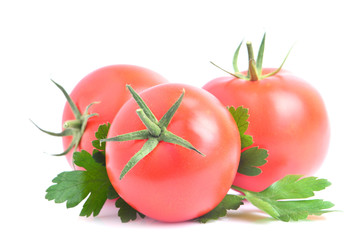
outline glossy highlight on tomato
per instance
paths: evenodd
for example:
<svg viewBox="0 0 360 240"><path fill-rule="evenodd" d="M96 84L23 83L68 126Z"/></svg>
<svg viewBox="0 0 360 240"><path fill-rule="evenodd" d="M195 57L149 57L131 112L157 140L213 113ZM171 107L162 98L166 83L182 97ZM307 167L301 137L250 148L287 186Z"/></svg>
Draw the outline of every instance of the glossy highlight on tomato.
<svg viewBox="0 0 360 240"><path fill-rule="evenodd" d="M100 124L111 123L117 113L122 106L131 96L126 88L126 84L131 84L135 90L140 91L144 90L152 86L168 82L163 76L151 70L141 67L133 65L118 64L102 67L92 72L83 78L75 87L71 93L70 96L82 114L88 105L94 102L100 102L89 107L89 114L95 113L99 116L90 117L88 121L84 133L76 151L85 150L91 153L93 149L92 142L95 138L95 134ZM66 103L63 114L62 123L75 119L74 115L70 107L69 103ZM64 149L67 149L72 140L72 136L64 136L63 141ZM74 149L65 155L70 165L73 166L72 159Z"/></svg>
<svg viewBox="0 0 360 240"><path fill-rule="evenodd" d="M226 109L214 96L202 89L182 84L162 84L148 89L139 94L158 120L162 117L178 98L184 89L185 93L181 104L168 125L167 130L188 141L206 156L201 155L196 152L175 144L161 141L151 152L142 159L120 180L120 175L129 159L142 148L146 140L136 140L121 142L106 142L106 166L109 178L116 191L129 205L145 215L154 219L167 222L185 221L202 216L217 206L225 196L233 183L240 157L240 139L234 119ZM108 138L145 129L145 127L136 112L139 107L134 99L130 99L120 110L114 119L108 134Z"/></svg>
<svg viewBox="0 0 360 240"><path fill-rule="evenodd" d="M326 155L330 138L330 130L329 121L324 101L318 92L310 84L286 71L282 70L275 75L256 81L246 80L234 77L220 77L209 82L203 88L213 94L226 106L242 106L249 109L249 126L246 134L253 136L255 146L267 149L269 154L266 164L261 167L262 173L257 176L246 176L238 173L233 184L250 191L262 191L276 181L289 174L311 175L319 169ZM277 69L266 68L261 71L265 75Z"/></svg>

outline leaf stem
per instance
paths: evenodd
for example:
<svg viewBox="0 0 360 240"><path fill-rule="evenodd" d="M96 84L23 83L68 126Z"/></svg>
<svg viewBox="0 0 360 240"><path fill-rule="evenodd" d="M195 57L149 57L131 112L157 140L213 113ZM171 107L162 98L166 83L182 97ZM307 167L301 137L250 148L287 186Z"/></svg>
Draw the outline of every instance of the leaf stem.
<svg viewBox="0 0 360 240"><path fill-rule="evenodd" d="M245 194L246 197L246 192L250 192L247 190L234 185L232 185L231 188L241 192Z"/></svg>
<svg viewBox="0 0 360 240"><path fill-rule="evenodd" d="M254 58L254 54L252 44L251 42L247 42L246 44L247 46L249 62L248 76L250 81L258 81L259 79L256 64L256 62Z"/></svg>

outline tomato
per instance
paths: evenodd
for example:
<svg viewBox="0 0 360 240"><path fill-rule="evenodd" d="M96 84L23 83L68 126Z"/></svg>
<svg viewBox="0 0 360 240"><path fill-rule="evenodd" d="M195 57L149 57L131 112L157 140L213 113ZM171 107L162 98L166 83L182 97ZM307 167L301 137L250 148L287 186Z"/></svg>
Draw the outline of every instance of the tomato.
<svg viewBox="0 0 360 240"><path fill-rule="evenodd" d="M313 87L303 80L283 70L274 75L258 81L252 81L231 77L220 77L209 82L203 88L213 94L226 106L243 106L249 109L249 126L246 134L253 136L255 146L267 149L269 153L266 164L260 168L264 171L259 176L246 176L238 173L233 184L247 190L262 191L276 181L288 174L296 174L309 175L315 172L321 165L325 157L328 148L330 135L329 121L324 103L319 93ZM264 75L274 71L276 69L262 69Z"/></svg>
<svg viewBox="0 0 360 240"><path fill-rule="evenodd" d="M141 91L155 85L166 83L166 79L157 73L142 67L131 65L111 65L95 70L83 78L74 88L70 95L71 98L82 114L88 105L94 102L100 102L89 107L89 114L95 113L99 115L89 118L86 128L78 145L77 150L85 150L91 153L93 149L92 142L95 138L95 134L100 124L111 123L116 114L122 106L131 96L126 88L126 84L131 84L137 91ZM63 114L62 123L73 120L75 117L69 103L66 103ZM68 148L72 141L73 136L63 136L63 143L64 149ZM69 163L72 167L72 156L74 149L65 155Z"/></svg>
<svg viewBox="0 0 360 240"><path fill-rule="evenodd" d="M143 146L147 139L119 142L106 142L106 165L109 178L116 191L131 206L148 217L158 220L168 222L186 221L204 215L218 205L228 192L234 179L240 158L240 139L235 122L231 115L217 99L209 93L202 89L182 84L162 84L148 89L140 93L141 97L156 117L160 119L179 97L184 88L185 93L181 103L166 129L172 133L188 141L205 156L201 155L197 152L172 143L160 141L154 149L142 159L120 180L119 177L126 164ZM139 106L132 98L122 107L114 119L107 137L112 138L119 135L146 129L136 112Z"/></svg>
<svg viewBox="0 0 360 240"><path fill-rule="evenodd" d="M239 51L242 41L235 52L233 59L234 74L230 73L233 77L221 77L208 82L203 88L217 97L224 105L237 107L242 106L249 109L249 126L246 134L253 136L254 145L268 150L267 163L261 167L262 173L256 176L237 175L234 181L234 186L253 191L262 191L273 183L289 174L311 175L320 167L326 155L330 139L330 127L326 108L322 98L317 90L303 80L281 69L290 52L286 56L280 67L276 69L262 67L266 34L264 34L259 49L258 55L255 62L253 50L251 41L246 43L248 52L249 66L248 71L240 72L237 64Z"/></svg>

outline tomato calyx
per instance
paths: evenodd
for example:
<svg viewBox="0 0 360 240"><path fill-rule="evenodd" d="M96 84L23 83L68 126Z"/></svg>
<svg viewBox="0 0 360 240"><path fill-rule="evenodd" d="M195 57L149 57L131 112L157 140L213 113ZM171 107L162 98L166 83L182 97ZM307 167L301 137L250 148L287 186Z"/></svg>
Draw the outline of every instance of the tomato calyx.
<svg viewBox="0 0 360 240"><path fill-rule="evenodd" d="M129 84L125 87L127 87L130 92L140 108L135 111L143 123L146 127L146 129L119 135L115 137L100 140L101 144L103 142L115 141L118 142L134 140L142 140L147 139L143 146L128 162L123 169L120 175L120 180L142 159L156 148L156 147L161 141L170 143L178 145L194 151L203 156L206 156L195 148L191 143L167 130L167 128L172 118L179 107L184 96L185 89L177 100L164 115L158 122L158 120L140 96L135 91Z"/></svg>
<svg viewBox="0 0 360 240"><path fill-rule="evenodd" d="M212 62L209 62L213 65L236 78L242 79L250 81L258 81L277 74L282 68L286 60L289 55L292 48L291 47L286 56L280 66L274 71L264 75L262 75L262 67L265 45L266 32L264 34L258 52L257 58L255 61L252 43L249 41L246 42L248 54L249 67L248 68L247 75L241 73L238 67L238 57L240 49L244 41L241 41L234 54L233 58L233 62L234 74L224 69Z"/></svg>
<svg viewBox="0 0 360 240"><path fill-rule="evenodd" d="M94 102L89 104L86 108L83 114L80 111L64 88L53 80L51 80L62 92L70 106L73 113L75 117L75 119L64 122L63 127L64 130L62 132L58 133L48 131L41 128L33 122L34 125L41 131L49 135L58 137L71 136L73 137L71 142L65 151L61 153L57 154L51 154L54 156L61 156L65 155L70 152L73 148L77 149L86 127L88 120L92 117L99 115L96 113L89 114L89 109L93 104L97 104L100 102Z"/></svg>

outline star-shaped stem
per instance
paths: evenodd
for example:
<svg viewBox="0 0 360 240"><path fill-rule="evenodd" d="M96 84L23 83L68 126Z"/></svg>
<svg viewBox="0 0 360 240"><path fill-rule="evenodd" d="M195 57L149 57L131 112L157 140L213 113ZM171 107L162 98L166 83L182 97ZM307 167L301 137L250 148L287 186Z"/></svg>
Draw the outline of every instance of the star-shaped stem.
<svg viewBox="0 0 360 240"><path fill-rule="evenodd" d="M191 143L184 139L174 134L167 130L167 128L170 122L180 105L185 93L185 89L175 103L171 107L164 115L159 121L157 119L140 96L138 95L130 85L127 85L128 90L130 91L133 97L138 104L140 108L136 110L136 112L141 120L143 122L147 129L124 134L115 137L99 140L102 142L117 141L117 142L134 140L147 139L147 140L143 146L128 162L125 166L120 175L120 180L143 158L154 150L158 144L162 141L175 144L189 149L194 151L204 156L206 156L195 148Z"/></svg>
<svg viewBox="0 0 360 240"><path fill-rule="evenodd" d="M80 111L63 87L57 83L55 81L51 80L62 92L70 106L71 109L76 119L66 121L63 126L64 130L62 132L58 133L48 131L41 128L32 121L31 121L37 128L43 132L52 136L61 137L68 136L72 136L72 140L68 147L62 153L56 154L51 154L54 156L61 156L65 155L70 152L73 148L77 149L83 134L86 128L87 123L90 118L98 115L97 113L89 114L89 108L94 104L100 103L98 102L94 102L89 104L82 115Z"/></svg>
<svg viewBox="0 0 360 240"><path fill-rule="evenodd" d="M243 41L241 41L234 54L233 59L233 66L235 73L232 73L220 67L211 61L211 65L212 64L220 69L233 76L242 79L252 81L257 81L274 75L278 73L282 68L286 60L289 55L292 48L291 47L279 68L272 72L264 75L262 75L262 68L265 45L265 43L266 33L264 33L259 49L256 61L254 55L252 44L251 42L246 42L248 54L249 67L248 70L247 75L242 74L239 70L238 65L238 57L240 48L242 45Z"/></svg>

